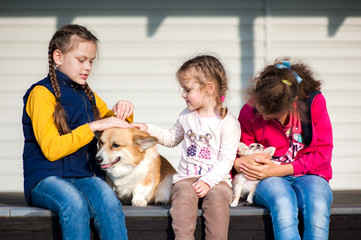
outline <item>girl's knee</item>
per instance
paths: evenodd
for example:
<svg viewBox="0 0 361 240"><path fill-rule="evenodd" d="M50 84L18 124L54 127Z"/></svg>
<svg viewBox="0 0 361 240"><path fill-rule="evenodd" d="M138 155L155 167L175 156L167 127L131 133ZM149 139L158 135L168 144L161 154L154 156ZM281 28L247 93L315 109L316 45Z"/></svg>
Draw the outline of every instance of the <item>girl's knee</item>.
<svg viewBox="0 0 361 240"><path fill-rule="evenodd" d="M272 218L276 220L274 221L282 222L287 225L287 222L296 223L297 223L298 216L298 212L299 212L296 199L291 197L291 198L286 195L282 196L278 195L274 195L273 197L269 197L260 202L270 211ZM255 201L257 197L258 202L259 200L259 196L256 196Z"/></svg>
<svg viewBox="0 0 361 240"><path fill-rule="evenodd" d="M302 210L304 208L309 209L313 212L314 211L329 211L333 198L332 191L327 181L322 178L318 176L311 175L307 175L300 179L299 183L295 185L295 190L299 202L299 206Z"/></svg>
<svg viewBox="0 0 361 240"><path fill-rule="evenodd" d="M192 186L193 180L189 179L184 179L186 180L182 180L176 183L172 186L171 194L172 202L179 201L188 201L194 199L198 202L198 197L195 192Z"/></svg>
<svg viewBox="0 0 361 240"><path fill-rule="evenodd" d="M229 206L230 202L231 203L233 195L232 190L228 185L224 185L218 186L217 184L217 186L210 190L207 194L205 198L205 200L209 199L213 202L219 203L223 205L225 204Z"/></svg>
<svg viewBox="0 0 361 240"><path fill-rule="evenodd" d="M68 229L69 225L78 226L76 227L84 226L88 224L89 224L90 219L90 215L87 204L83 201L79 201L75 200L76 201L71 201L67 204L61 206L58 213L60 220L61 225L67 226Z"/></svg>
<svg viewBox="0 0 361 240"><path fill-rule="evenodd" d="M195 211L195 213L198 209L198 205L199 199L195 192L192 190L194 192L188 191L178 191L172 194L172 199L171 212L180 212Z"/></svg>
<svg viewBox="0 0 361 240"><path fill-rule="evenodd" d="M255 203L266 207L270 209L274 208L277 209L281 209L284 207L293 208L297 208L297 200L296 195L290 183L286 179L279 177L271 177L263 180L257 185L254 201Z"/></svg>
<svg viewBox="0 0 361 240"><path fill-rule="evenodd" d="M65 211L77 213L82 214L88 214L88 205L84 198L80 197L75 197L62 207L64 210Z"/></svg>

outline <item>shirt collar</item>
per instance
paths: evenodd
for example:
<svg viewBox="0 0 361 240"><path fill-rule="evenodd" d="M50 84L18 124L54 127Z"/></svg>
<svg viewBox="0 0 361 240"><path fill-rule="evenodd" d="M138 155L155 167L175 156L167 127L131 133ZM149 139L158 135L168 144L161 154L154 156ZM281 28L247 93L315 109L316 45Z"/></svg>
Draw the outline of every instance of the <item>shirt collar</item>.
<svg viewBox="0 0 361 240"><path fill-rule="evenodd" d="M57 70L56 73L58 83L66 86L69 86L75 89L82 89L82 86L79 84L70 79L67 75Z"/></svg>

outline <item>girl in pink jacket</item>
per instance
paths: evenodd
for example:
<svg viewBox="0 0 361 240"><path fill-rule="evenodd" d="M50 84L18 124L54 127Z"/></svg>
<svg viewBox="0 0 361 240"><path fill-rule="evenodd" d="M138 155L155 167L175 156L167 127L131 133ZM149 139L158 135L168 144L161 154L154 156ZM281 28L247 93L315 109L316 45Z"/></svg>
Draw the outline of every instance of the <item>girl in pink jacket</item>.
<svg viewBox="0 0 361 240"><path fill-rule="evenodd" d="M239 115L239 121L241 125L241 141L248 145L252 143L260 143L265 147L275 146L276 150L271 162L270 156L263 154L241 156L235 160L234 167L236 171L245 173L246 177L251 180L263 180L258 184L253 203L266 207L271 214L275 239L301 239L298 229L298 215L301 214L303 222L302 239L328 239L330 208L333 198L331 189L328 183L332 176L331 160L333 144L331 123L327 111L325 99L320 90L321 82L315 79L312 72L308 66L302 62L289 63L288 58L267 66L253 79L254 84L248 88L249 101L243 107Z"/></svg>

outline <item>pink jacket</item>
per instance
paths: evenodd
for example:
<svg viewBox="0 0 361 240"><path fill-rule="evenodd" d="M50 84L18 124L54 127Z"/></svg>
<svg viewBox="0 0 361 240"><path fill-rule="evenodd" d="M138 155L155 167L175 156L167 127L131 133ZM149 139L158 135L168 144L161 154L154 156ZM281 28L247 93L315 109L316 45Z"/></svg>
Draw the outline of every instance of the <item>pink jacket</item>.
<svg viewBox="0 0 361 240"><path fill-rule="evenodd" d="M309 142L305 141L306 146L299 151L292 163L295 175L302 174L312 174L320 176L324 178L328 181L332 178L332 172L331 163L333 144L331 122L327 111L325 97L319 92L315 92L316 94L313 99L311 96L311 122L308 124L302 124L302 132L309 135ZM260 143L266 147L272 146L276 148L275 156L279 157L285 155L289 147L289 142L286 135L278 122L274 120L265 121L261 115L253 108L251 101L249 101L241 110L238 119L241 125L241 141L248 145L255 142Z"/></svg>

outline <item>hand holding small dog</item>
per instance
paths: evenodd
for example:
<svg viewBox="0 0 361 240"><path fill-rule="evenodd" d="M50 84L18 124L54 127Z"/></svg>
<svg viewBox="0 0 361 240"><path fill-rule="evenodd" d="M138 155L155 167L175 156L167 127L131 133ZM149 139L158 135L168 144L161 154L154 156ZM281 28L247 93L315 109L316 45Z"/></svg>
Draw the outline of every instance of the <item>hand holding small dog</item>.
<svg viewBox="0 0 361 240"><path fill-rule="evenodd" d="M256 158L257 159L271 160L271 158L269 154L263 153L254 153L256 154L245 155L239 158L236 158L236 159L234 163L234 167L237 172L242 172L241 167L241 163L246 163L250 165L260 165L260 163L256 162Z"/></svg>
<svg viewBox="0 0 361 240"><path fill-rule="evenodd" d="M113 106L112 110L116 115L117 118L124 120L132 114L134 109L134 105L133 104L129 102L124 100L120 100Z"/></svg>
<svg viewBox="0 0 361 240"><path fill-rule="evenodd" d="M261 180L270 177L278 176L279 177L291 175L295 174L294 173L294 172L292 164L277 164L274 162L270 160L262 158L257 158L256 157L255 162L261 164L257 166L249 164L245 162L242 162L240 166L240 170L244 173L247 179L252 180Z"/></svg>
<svg viewBox="0 0 361 240"><path fill-rule="evenodd" d="M192 184L192 186L194 189L194 190L198 196L200 198L204 197L208 192L210 188L210 186L206 183L200 180L201 181L197 181Z"/></svg>
<svg viewBox="0 0 361 240"><path fill-rule="evenodd" d="M241 162L240 165L240 171L244 173L246 178L249 180L254 180L252 181L259 180L260 180L270 176L267 171L270 168L268 168L271 164L276 165L273 161L265 159L261 159L255 158L254 161L260 163L261 165L256 166L252 164L250 164L246 162Z"/></svg>

